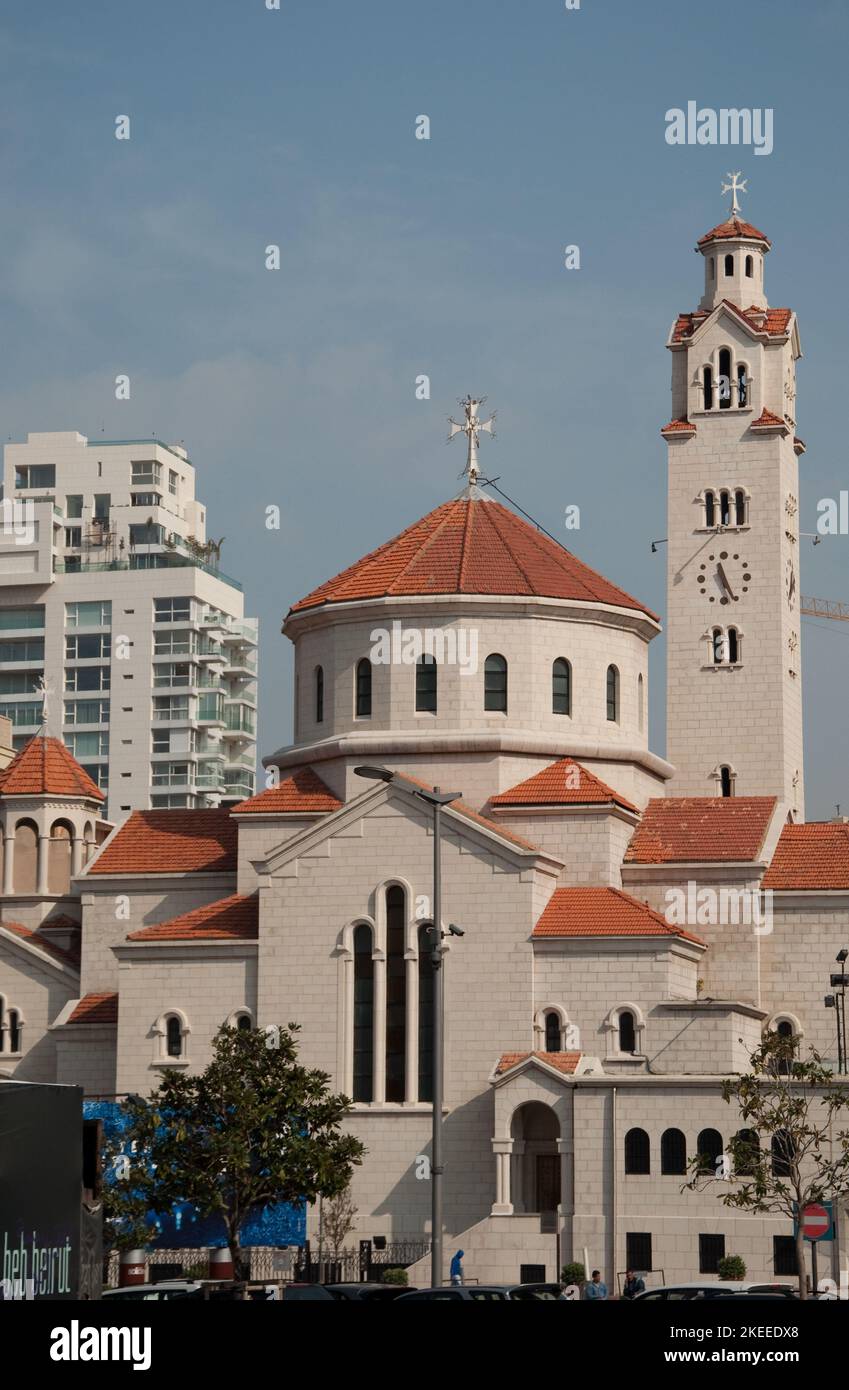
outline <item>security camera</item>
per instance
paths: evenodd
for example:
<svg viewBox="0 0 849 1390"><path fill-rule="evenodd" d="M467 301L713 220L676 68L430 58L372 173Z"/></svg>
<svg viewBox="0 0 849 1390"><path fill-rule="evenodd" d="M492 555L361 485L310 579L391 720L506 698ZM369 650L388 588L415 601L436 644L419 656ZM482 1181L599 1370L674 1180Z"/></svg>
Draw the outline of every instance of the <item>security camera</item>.
<svg viewBox="0 0 849 1390"><path fill-rule="evenodd" d="M463 937L465 933L464 929L454 924L449 924L449 934L456 937Z"/></svg>

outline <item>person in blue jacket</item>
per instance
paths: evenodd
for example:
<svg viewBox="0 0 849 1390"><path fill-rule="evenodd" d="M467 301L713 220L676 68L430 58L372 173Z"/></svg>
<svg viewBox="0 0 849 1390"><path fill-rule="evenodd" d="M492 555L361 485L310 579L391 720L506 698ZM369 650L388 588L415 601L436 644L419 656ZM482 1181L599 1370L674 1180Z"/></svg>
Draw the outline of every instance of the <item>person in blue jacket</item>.
<svg viewBox="0 0 849 1390"><path fill-rule="evenodd" d="M601 1279L600 1270L593 1270L591 1280L585 1287L585 1299L589 1301L607 1300L608 1296L607 1286Z"/></svg>
<svg viewBox="0 0 849 1390"><path fill-rule="evenodd" d="M460 1248L452 1258L450 1265L450 1279L452 1285L462 1285L463 1281L463 1272L462 1261L465 1252Z"/></svg>

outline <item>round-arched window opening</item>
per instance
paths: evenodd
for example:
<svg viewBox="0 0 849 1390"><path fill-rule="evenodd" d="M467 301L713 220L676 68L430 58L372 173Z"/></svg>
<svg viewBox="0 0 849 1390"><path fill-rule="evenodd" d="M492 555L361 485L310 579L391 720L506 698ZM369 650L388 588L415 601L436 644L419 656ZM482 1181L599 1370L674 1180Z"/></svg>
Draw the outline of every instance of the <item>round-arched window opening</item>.
<svg viewBox="0 0 849 1390"><path fill-rule="evenodd" d="M167 1018L166 1031L166 1050L168 1057L175 1058L181 1057L183 1049L183 1040L181 1020L176 1015L172 1015Z"/></svg>

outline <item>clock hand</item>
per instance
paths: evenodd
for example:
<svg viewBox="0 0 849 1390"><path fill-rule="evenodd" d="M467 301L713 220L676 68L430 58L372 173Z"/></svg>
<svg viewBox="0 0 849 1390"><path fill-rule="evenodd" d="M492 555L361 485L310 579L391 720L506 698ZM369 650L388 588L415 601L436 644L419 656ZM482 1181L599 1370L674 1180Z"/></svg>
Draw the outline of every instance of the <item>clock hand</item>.
<svg viewBox="0 0 849 1390"><path fill-rule="evenodd" d="M717 571L721 578L723 584L730 598L734 599L735 596L732 589L722 564L720 563L717 568Z"/></svg>

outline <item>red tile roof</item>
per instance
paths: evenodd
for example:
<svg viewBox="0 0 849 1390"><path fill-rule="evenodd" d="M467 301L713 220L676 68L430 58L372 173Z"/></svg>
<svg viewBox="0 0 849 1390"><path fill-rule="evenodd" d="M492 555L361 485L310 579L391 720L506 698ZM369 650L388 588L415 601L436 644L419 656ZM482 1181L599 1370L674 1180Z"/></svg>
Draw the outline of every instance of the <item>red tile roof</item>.
<svg viewBox="0 0 849 1390"><path fill-rule="evenodd" d="M118 1005L119 997L117 993L89 993L81 999L65 1023L108 1024L116 1024L118 1019Z"/></svg>
<svg viewBox="0 0 849 1390"><path fill-rule="evenodd" d="M614 803L630 811L637 809L632 803L614 791L603 781L571 758L565 757L554 762L535 775L490 799L490 806L555 805L581 805Z"/></svg>
<svg viewBox="0 0 849 1390"><path fill-rule="evenodd" d="M625 863L643 863L736 861L751 862L758 858L776 806L776 797L686 798L654 798L646 806L641 823L635 832L625 855Z"/></svg>
<svg viewBox="0 0 849 1390"><path fill-rule="evenodd" d="M696 433L696 426L685 419L673 419L659 431L663 434L672 433Z"/></svg>
<svg viewBox="0 0 849 1390"><path fill-rule="evenodd" d="M752 239L764 242L768 248L772 245L770 240L760 231L751 224L739 218L728 218L727 220L713 228L698 239L698 246L702 246L713 240L718 240L736 238Z"/></svg>
<svg viewBox="0 0 849 1390"><path fill-rule="evenodd" d="M679 926L669 924L662 915L622 890L609 887L568 887L555 890L532 932L534 938L592 937L680 937L701 945L701 939Z"/></svg>
<svg viewBox="0 0 849 1390"><path fill-rule="evenodd" d="M538 1058L552 1067L565 1074L574 1074L582 1054L578 1052L549 1052L535 1051L533 1052L509 1052L501 1055L496 1066L496 1074L500 1075L519 1065L530 1057Z"/></svg>
<svg viewBox="0 0 849 1390"><path fill-rule="evenodd" d="M192 910L167 921L152 925L129 934L127 940L141 942L195 940L255 940L258 936L258 894L248 895L236 894Z"/></svg>
<svg viewBox="0 0 849 1390"><path fill-rule="evenodd" d="M772 427L777 426L786 428L786 424L785 420L777 416L764 407L759 418L751 423L751 428L764 427Z"/></svg>
<svg viewBox="0 0 849 1390"><path fill-rule="evenodd" d="M131 814L88 868L88 874L145 874L220 872L234 872L236 868L237 824L226 809L175 810L139 810Z"/></svg>
<svg viewBox="0 0 849 1390"><path fill-rule="evenodd" d="M747 321L756 332L765 333L769 336L785 336L792 313L790 308L774 308L763 310L753 306L745 310L727 300L722 300L722 304L734 311L738 316ZM679 342L693 334L713 311L697 311L678 315L672 334L672 342Z"/></svg>
<svg viewBox="0 0 849 1390"><path fill-rule="evenodd" d="M8 930L62 963L78 970L80 959L80 944L78 940L74 942L67 947L63 947L52 941L42 928L34 930L18 923L7 921L0 921L0 929Z"/></svg>
<svg viewBox="0 0 849 1390"><path fill-rule="evenodd" d="M396 595L472 594L477 595L530 595L613 605L656 615L501 504L486 498L463 497L444 503L386 543L310 593L291 608L292 614L322 605Z"/></svg>
<svg viewBox="0 0 849 1390"><path fill-rule="evenodd" d="M809 889L836 890L849 890L849 824L838 822L815 822L804 824L788 824L783 829L774 855L763 881L763 888L778 890Z"/></svg>
<svg viewBox="0 0 849 1390"><path fill-rule="evenodd" d="M308 814L329 812L339 809L343 804L330 790L312 768L306 767L295 772L274 786L233 806L230 811L235 814L252 813L301 813Z"/></svg>
<svg viewBox="0 0 849 1390"><path fill-rule="evenodd" d="M105 796L58 738L35 735L17 754L0 775L0 795L17 796L46 795L64 797L82 797L101 802Z"/></svg>

